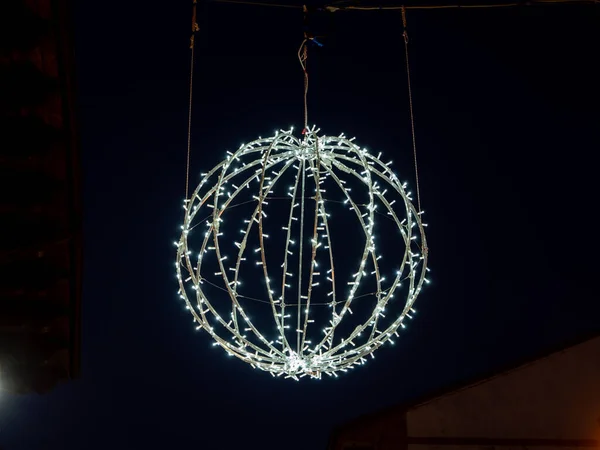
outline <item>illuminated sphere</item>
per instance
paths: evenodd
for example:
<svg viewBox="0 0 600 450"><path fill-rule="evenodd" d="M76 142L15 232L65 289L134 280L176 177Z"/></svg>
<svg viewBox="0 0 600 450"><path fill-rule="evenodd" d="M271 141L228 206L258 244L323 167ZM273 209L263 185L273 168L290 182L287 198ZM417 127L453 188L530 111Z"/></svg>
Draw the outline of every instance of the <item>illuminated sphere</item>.
<svg viewBox="0 0 600 450"><path fill-rule="evenodd" d="M338 372L363 364L384 343L391 343L415 312L413 305L426 279L427 247L421 213L412 204L410 194L390 168L391 162L386 162L344 136L318 136L319 130L312 128L299 138L290 130L244 144L209 172L202 175L202 180L189 199L184 200L185 217L177 247L176 269L180 287L179 295L192 315L197 329L206 331L226 353L274 375L298 379L304 376L319 378L324 374L336 376Z"/></svg>

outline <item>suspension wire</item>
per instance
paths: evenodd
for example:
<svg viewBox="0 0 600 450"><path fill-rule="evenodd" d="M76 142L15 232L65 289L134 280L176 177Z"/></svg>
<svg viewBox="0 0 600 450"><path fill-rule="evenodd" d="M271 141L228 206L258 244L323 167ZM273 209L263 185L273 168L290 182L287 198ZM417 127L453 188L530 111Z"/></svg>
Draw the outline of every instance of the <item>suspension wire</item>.
<svg viewBox="0 0 600 450"><path fill-rule="evenodd" d="M308 98L308 85L309 81L307 68L308 50L305 42L303 55L304 63L304 129L306 133L308 129L308 106L307 102Z"/></svg>
<svg viewBox="0 0 600 450"><path fill-rule="evenodd" d="M527 6L557 4L572 4L576 5L593 4L595 5L600 4L600 0L529 0L525 2L496 3L490 4L474 4L464 5L460 4L442 5L442 4L398 6L339 6L327 5L319 9L327 12L347 11L372 11L412 9L417 10L450 9L480 9ZM226 3L268 7L300 9L304 6L287 4L280 4L239 0L207 0L213 3Z"/></svg>
<svg viewBox="0 0 600 450"><path fill-rule="evenodd" d="M190 42L190 65L189 88L188 124L187 137L187 151L186 172L186 176L185 199L188 200L189 196L189 179L191 156L191 138L192 116L193 92L193 86L194 64L195 60L194 56L195 42L195 33L199 30L199 26L197 22L196 10L197 8L197 0L193 0L192 13L192 22Z"/></svg>
<svg viewBox="0 0 600 450"><path fill-rule="evenodd" d="M408 46L409 39L408 37L406 15L406 9L402 8L403 35L405 50L405 54L407 78L408 95L409 99L409 105L411 128L414 164L416 184L417 202L418 212L422 212L421 203L419 181L417 158L416 139L412 93L410 73Z"/></svg>
<svg viewBox="0 0 600 450"><path fill-rule="evenodd" d="M307 17L308 9L304 4L303 8L304 18L304 38L300 47L298 51L298 57L303 70L304 78L304 127L302 133L304 136L308 130L308 106L307 102L308 90L308 74L307 67L308 51L307 46L309 38L306 28L307 24Z"/></svg>
<svg viewBox="0 0 600 450"><path fill-rule="evenodd" d="M303 135L307 132L308 128L308 106L307 101L308 97L308 82L307 61L308 55L307 44L306 38L302 43L300 48L298 52L298 57L303 70L304 78L304 127L302 133Z"/></svg>

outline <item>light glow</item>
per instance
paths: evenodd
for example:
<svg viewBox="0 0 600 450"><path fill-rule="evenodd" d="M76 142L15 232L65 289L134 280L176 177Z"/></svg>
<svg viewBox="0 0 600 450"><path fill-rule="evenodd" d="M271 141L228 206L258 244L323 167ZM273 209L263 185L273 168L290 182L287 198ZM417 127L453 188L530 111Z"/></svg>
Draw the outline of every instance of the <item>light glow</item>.
<svg viewBox="0 0 600 450"><path fill-rule="evenodd" d="M196 329L206 331L229 356L236 356L254 368L290 378L333 376L366 362L365 358L387 342L391 344L415 313L413 305L425 280L428 254L421 211L417 211L410 200L410 194L390 168L391 162L383 161L344 136L318 136L319 130L313 127L300 139L294 137L292 129L242 145L209 172L202 174L202 180L189 199L184 200L185 216L180 240L174 244L177 248L176 272L179 283L179 296L193 317ZM359 223L362 233L333 235L337 214L332 214L333 205L339 206ZM378 248L375 227L381 221L392 224L402 248ZM356 260L339 261L334 250L358 243L362 250ZM243 304L250 299L264 306L264 311L254 323ZM228 218L242 207L249 207L249 214L228 227ZM242 290L247 285L263 288L262 298L246 296ZM381 259L394 259L394 266L384 276ZM346 276L337 274L340 265L354 267ZM374 292L363 295L360 287L371 282ZM344 325L357 317L362 317L355 327ZM242 272L253 279L251 283L240 281ZM198 247L189 243L192 235L199 237ZM365 297L371 298L371 305L365 313Z"/></svg>

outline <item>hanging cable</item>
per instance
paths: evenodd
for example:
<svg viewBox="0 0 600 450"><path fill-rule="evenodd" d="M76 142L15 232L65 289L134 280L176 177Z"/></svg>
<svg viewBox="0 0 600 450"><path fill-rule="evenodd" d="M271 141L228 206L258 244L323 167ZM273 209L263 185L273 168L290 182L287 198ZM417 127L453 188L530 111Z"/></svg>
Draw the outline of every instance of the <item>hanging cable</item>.
<svg viewBox="0 0 600 450"><path fill-rule="evenodd" d="M308 13L309 11L306 5L303 6L304 20L304 38L298 52L298 58L302 67L304 75L304 126L302 134L306 134L308 130L308 106L307 102L309 77L307 69L308 49L309 44L319 47L323 46L312 33L309 28L308 21Z"/></svg>
<svg viewBox="0 0 600 450"><path fill-rule="evenodd" d="M423 10L444 9L472 9L514 7L526 7L538 5L561 4L582 5L599 4L600 0L529 0L526 2L493 3L473 4L425 4L411 5L404 7L407 9ZM330 12L345 11L370 11L393 10L401 10L403 6L349 6L327 5L319 9ZM212 3L224 3L268 7L299 9L303 7L299 5L287 4L281 4L262 2L257 2L242 0L207 0Z"/></svg>
<svg viewBox="0 0 600 450"><path fill-rule="evenodd" d="M412 93L410 74L408 46L409 39L408 37L406 15L406 9L402 7L403 36L405 47L405 53L407 76L407 81L409 101L409 106L411 126L413 153L416 183L417 201L417 205L419 213L422 211L421 206L420 192L418 170L417 157L416 140Z"/></svg>
<svg viewBox="0 0 600 450"><path fill-rule="evenodd" d="M189 179L191 156L191 132L192 122L193 86L194 64L195 34L199 29L196 17L197 0L193 0L192 19L192 27L190 41L190 65L189 88L188 126L187 135L187 151L186 174L185 200L187 201L189 197Z"/></svg>
<svg viewBox="0 0 600 450"><path fill-rule="evenodd" d="M308 35L306 30L307 14L308 11L306 6L303 6L304 20L304 38L300 47L298 51L298 57L303 70L304 78L304 127L302 132L303 136L307 132L308 128L308 107L307 103L308 85L308 78L307 65L308 51L307 47L308 39Z"/></svg>
<svg viewBox="0 0 600 450"><path fill-rule="evenodd" d="M307 103L308 85L308 74L306 65L308 54L306 42L308 40L304 39L299 49L298 53L298 57L303 70L304 78L304 126L302 134L305 134L308 128L308 107Z"/></svg>

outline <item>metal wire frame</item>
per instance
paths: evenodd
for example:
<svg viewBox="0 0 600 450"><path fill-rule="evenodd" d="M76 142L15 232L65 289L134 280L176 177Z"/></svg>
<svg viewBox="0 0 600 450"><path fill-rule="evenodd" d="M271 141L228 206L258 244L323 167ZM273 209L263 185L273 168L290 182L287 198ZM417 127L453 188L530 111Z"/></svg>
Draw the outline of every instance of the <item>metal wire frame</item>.
<svg viewBox="0 0 600 450"><path fill-rule="evenodd" d="M302 139L295 138L293 130L277 132L273 137L259 139L244 145L207 173L189 199L184 200L185 216L180 240L175 243L177 250L176 272L180 287L178 293L193 317L198 329L203 329L229 354L273 375L298 379L305 376L320 378L322 374L331 375L365 363L366 357L394 337L414 311L413 305L426 279L427 249L422 213L413 206L410 195L388 165L344 136L318 136L319 130L313 127ZM353 211L363 231L364 246L357 270L347 284L351 291L344 295L336 276L329 215L326 210L325 185L340 189L349 209ZM269 304L276 328L276 339L270 340L250 318L240 303L245 296L239 292L241 269L249 264L246 258L249 236L258 231L259 246L252 252L260 257L255 264L261 267L266 286L266 296L262 301ZM280 279L272 281L273 268L268 266L266 241L268 237L265 208L279 183L288 173L295 173L287 194L291 202L286 222L279 224L285 232L284 255ZM385 284L378 262L381 254L376 251L374 228L378 216L377 205L383 205L386 216L393 221L404 243L404 250L397 273L391 284ZM374 269L376 305L370 315L346 337L334 339L337 329L347 315L353 313L351 307L363 279L369 276L364 269L372 264ZM237 254L234 265L227 267L222 238L226 226L223 217L224 212L239 204L244 195L250 195L254 209L241 231L241 241L235 243ZM311 306L324 303L314 302L314 287L320 284L323 269L317 266L316 255L320 248L327 249L326 279L329 284L326 304L331 308L331 318L320 340L311 340ZM225 317L217 309L203 288L204 283L211 285L204 260L212 256L219 269L214 274L222 283L219 288L227 292L231 302L230 317ZM212 211L199 251L194 256L188 245L188 236L196 226L197 213L208 209ZM380 321L396 290L404 282L409 283L406 298L395 319L379 330ZM303 254L307 189L310 181L314 186L314 208L310 256ZM369 201L364 206L353 199L350 185L367 188ZM291 301L285 292L291 288L290 278L297 274L297 298ZM298 234L300 246L297 260L291 249ZM392 194L404 203L403 207L393 208L395 201L388 199ZM291 326L295 327L295 339L290 335ZM309 279L303 282L302 276L307 270Z"/></svg>

